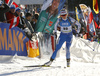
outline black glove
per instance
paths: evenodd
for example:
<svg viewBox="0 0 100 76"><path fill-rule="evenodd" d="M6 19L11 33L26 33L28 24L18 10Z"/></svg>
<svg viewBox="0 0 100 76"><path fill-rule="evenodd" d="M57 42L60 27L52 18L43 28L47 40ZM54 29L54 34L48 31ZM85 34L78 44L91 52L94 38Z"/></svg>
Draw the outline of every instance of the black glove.
<svg viewBox="0 0 100 76"><path fill-rule="evenodd" d="M56 36L54 37L57 38L57 32L52 33Z"/></svg>

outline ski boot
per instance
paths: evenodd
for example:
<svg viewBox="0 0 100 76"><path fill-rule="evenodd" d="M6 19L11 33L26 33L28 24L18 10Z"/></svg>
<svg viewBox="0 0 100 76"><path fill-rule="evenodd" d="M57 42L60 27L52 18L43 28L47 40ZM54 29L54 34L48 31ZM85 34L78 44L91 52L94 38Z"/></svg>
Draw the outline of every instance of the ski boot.
<svg viewBox="0 0 100 76"><path fill-rule="evenodd" d="M52 63L54 59L51 58L50 61L47 62L43 65L46 66L50 66Z"/></svg>
<svg viewBox="0 0 100 76"><path fill-rule="evenodd" d="M70 67L70 59L67 59L67 67Z"/></svg>

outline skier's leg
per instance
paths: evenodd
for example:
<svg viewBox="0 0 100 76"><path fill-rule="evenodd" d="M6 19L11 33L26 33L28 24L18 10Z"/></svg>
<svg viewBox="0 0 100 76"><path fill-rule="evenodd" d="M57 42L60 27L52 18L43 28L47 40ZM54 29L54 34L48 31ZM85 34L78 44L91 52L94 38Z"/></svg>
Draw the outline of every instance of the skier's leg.
<svg viewBox="0 0 100 76"><path fill-rule="evenodd" d="M43 65L46 66L50 66L52 63L54 59L51 58L50 61L47 62Z"/></svg>
<svg viewBox="0 0 100 76"><path fill-rule="evenodd" d="M60 37L58 42L56 46L56 49L53 53L51 57L51 59L55 59L56 55L58 51L62 46L65 41L65 39L61 37Z"/></svg>
<svg viewBox="0 0 100 76"><path fill-rule="evenodd" d="M67 43L66 41L66 57L67 63L67 67L70 67L70 49L71 43Z"/></svg>
<svg viewBox="0 0 100 76"><path fill-rule="evenodd" d="M56 47L56 49L50 59L51 60L46 63L43 65L50 66L54 59L55 59L57 52L61 47L64 42L65 42L65 38L64 38L60 36L59 39L58 43Z"/></svg>
<svg viewBox="0 0 100 76"><path fill-rule="evenodd" d="M70 49L71 43L67 43L66 41L66 58L69 59L70 59Z"/></svg>
<svg viewBox="0 0 100 76"><path fill-rule="evenodd" d="M67 63L67 67L70 67L70 47L72 42L72 38L70 38L66 40L66 57Z"/></svg>

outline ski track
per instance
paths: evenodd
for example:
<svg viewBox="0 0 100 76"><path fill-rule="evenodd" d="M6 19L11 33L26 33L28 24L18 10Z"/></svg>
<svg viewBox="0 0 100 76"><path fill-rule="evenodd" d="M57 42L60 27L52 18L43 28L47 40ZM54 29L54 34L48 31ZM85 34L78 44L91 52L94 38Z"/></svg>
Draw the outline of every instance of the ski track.
<svg viewBox="0 0 100 76"><path fill-rule="evenodd" d="M42 67L29 67L31 68L27 67L28 68L22 66L32 65L41 64L42 64L46 62L47 61L49 60L47 59L43 59L33 58L35 59L30 58L26 59L28 58L24 59L14 58L11 62L5 63L0 63L0 76L100 76L100 71L99 73L100 69L100 64L98 63L99 64L95 63L91 63L77 62L72 60L71 63L71 67L64 68L65 65L66 67L66 62L64 58L65 57L59 57L61 58L57 58L52 64L52 66L61 66L61 68L44 67L40 68Z"/></svg>
<svg viewBox="0 0 100 76"><path fill-rule="evenodd" d="M61 68L43 67L25 67L23 66L35 65L39 65L43 64L49 60L49 59L51 59L46 56L45 57L41 59L37 58L22 57L18 56L12 57L5 57L5 58L1 56L0 57L0 76L100 76L100 53L99 49L100 49L100 44L98 47L96 42L96 44L92 42L91 44L94 46L94 45L97 46L95 47L96 50L94 51L87 46L82 42L80 43L78 40L78 38L77 38L72 41L76 41L72 43L71 54L71 67L64 68L66 65L66 60L65 53L66 55L65 48L64 50L65 45L61 48L60 53L56 59L56 61L55 59L51 66L61 66ZM84 40L85 42L89 43L88 41ZM99 48L97 49L96 48L96 47ZM81 46L78 45L80 44ZM45 58L47 59L44 59Z"/></svg>

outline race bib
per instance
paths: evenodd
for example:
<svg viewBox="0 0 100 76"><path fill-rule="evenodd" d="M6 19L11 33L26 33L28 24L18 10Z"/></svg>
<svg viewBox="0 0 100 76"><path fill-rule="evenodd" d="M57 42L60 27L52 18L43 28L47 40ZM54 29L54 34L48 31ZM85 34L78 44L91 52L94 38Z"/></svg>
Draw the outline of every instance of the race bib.
<svg viewBox="0 0 100 76"><path fill-rule="evenodd" d="M72 31L72 26L68 26L70 27L61 27L61 31L64 33L68 33Z"/></svg>

